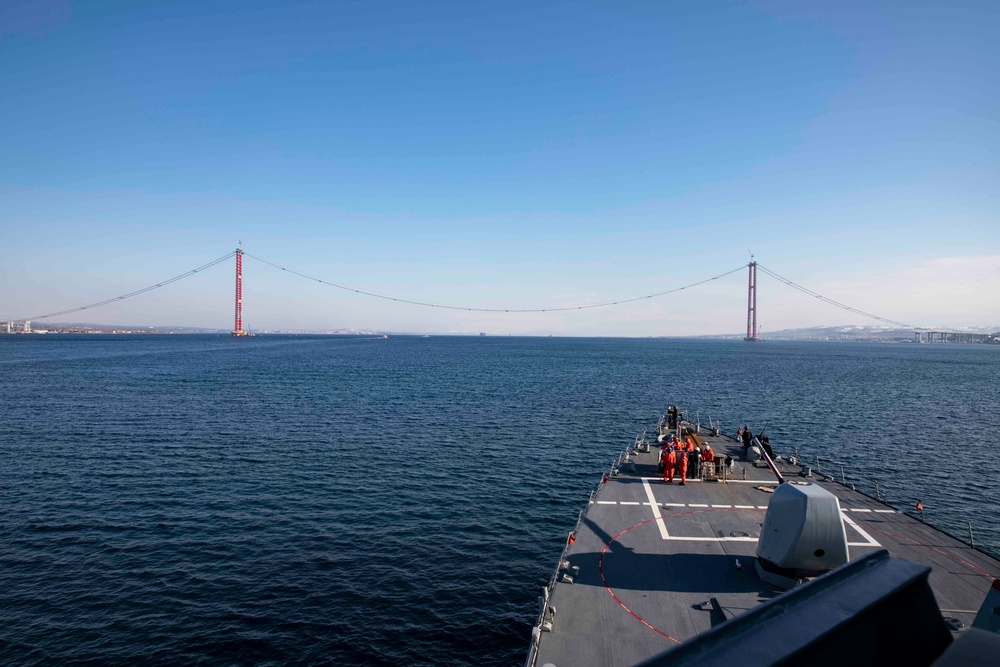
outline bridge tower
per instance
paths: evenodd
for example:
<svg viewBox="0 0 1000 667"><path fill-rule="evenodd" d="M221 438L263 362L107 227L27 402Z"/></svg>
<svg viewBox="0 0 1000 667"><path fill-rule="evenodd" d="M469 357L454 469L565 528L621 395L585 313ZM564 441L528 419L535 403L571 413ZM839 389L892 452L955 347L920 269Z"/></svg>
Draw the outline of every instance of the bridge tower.
<svg viewBox="0 0 1000 667"><path fill-rule="evenodd" d="M239 246L235 253L236 259L235 299L235 325L231 335L235 336L247 336L247 332L243 331L242 320L242 255L243 257L242 242Z"/></svg>
<svg viewBox="0 0 1000 667"><path fill-rule="evenodd" d="M747 330L745 340L749 342L755 342L760 340L757 333L757 315L756 298L757 276L757 262L752 260L748 266L749 271L748 276L748 303Z"/></svg>

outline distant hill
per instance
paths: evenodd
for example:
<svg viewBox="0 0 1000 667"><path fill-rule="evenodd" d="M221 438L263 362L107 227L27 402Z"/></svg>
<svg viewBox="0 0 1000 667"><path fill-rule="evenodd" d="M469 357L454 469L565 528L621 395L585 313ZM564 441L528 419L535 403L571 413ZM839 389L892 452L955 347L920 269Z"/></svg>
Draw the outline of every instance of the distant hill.
<svg viewBox="0 0 1000 667"><path fill-rule="evenodd" d="M883 325L868 326L848 325L840 326L800 328L761 332L760 337L764 339L781 340L817 340L840 341L879 341L886 342L897 341L914 342L915 330ZM983 334L994 334L1000 331L1000 326L992 327L941 327L922 330L944 331L956 333Z"/></svg>

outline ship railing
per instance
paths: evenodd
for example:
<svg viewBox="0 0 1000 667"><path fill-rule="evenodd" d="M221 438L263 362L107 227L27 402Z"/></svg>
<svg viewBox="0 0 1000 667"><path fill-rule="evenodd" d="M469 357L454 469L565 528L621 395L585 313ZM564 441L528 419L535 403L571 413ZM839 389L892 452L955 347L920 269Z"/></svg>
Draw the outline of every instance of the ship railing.
<svg viewBox="0 0 1000 667"><path fill-rule="evenodd" d="M709 414L708 419L709 429L712 434L716 436L722 435L724 431L722 430L721 420L714 420ZM699 423L698 431L700 432L700 425Z"/></svg>
<svg viewBox="0 0 1000 667"><path fill-rule="evenodd" d="M788 460L794 465L798 465L808 477L815 473L829 480L838 482L857 491L857 484L862 481L856 478L853 483L849 483L846 474L846 469L850 466L844 461L821 457L817 454L811 460L815 465L811 463L809 459L801 455L800 450L796 448L793 456ZM876 499L883 503L881 492L876 479ZM835 475L837 471L841 472L839 478ZM822 471L825 464L827 472Z"/></svg>
<svg viewBox="0 0 1000 667"><path fill-rule="evenodd" d="M867 483L863 480L853 476L849 482L845 472L851 465L843 461L827 457L822 457L817 454L811 457L804 456L797 446L792 456L785 459L790 463L799 467L804 476L810 477L815 474L829 481L833 481L873 498L879 502L888 505L882 494L878 479L874 483L875 496L873 496L858 488ZM840 473L838 478L836 472Z"/></svg>
<svg viewBox="0 0 1000 667"><path fill-rule="evenodd" d="M695 411L695 417L691 419L689 409L678 407L678 413L677 418L678 424L685 423L694 429L696 433L702 433L702 424L699 411ZM707 415L708 427L709 432L716 436L724 436L734 440L735 436L726 436L721 423L721 419L713 419L711 415ZM662 415L659 419L656 431L658 435L666 432L669 419L667 415Z"/></svg>
<svg viewBox="0 0 1000 667"><path fill-rule="evenodd" d="M891 502L885 495L878 479L868 480L858 476L847 477L846 472L850 468L850 464L838 459L816 455L805 456L797 446L792 456L785 459L790 463L799 467L802 475L809 477L816 475L828 481L838 483L872 499L890 509L911 515L924 521L923 511L916 514L911 508L902 509ZM984 551L976 546L974 536L974 528L971 521L965 520L968 533L967 537L942 528L938 529L967 544L974 550Z"/></svg>
<svg viewBox="0 0 1000 667"><path fill-rule="evenodd" d="M560 573L570 570L566 558L569 548L575 541L575 537L582 522L587 510L585 509L579 512L577 520L572 531L567 534L557 565L548 582L542 589L542 593L539 597L539 614L537 623L533 626L528 658L525 663L525 667L534 667L537 656L538 645L543 631L551 631L556 611L550 604L551 595L559 579ZM596 496L596 491L591 491L586 508L590 507ZM569 573L564 576L569 577Z"/></svg>
<svg viewBox="0 0 1000 667"><path fill-rule="evenodd" d="M538 647L542 631L551 631L556 611L550 604L551 595L562 574L567 583L573 582L570 566L566 557L569 549L574 543L580 527L587 513L608 481L619 473L623 465L629 461L632 449L630 446L621 452L601 479L596 489L590 492L585 508L579 512L573 528L567 535L556 567L539 597L539 614L538 619L532 630L528 657L524 667L534 667L537 657Z"/></svg>

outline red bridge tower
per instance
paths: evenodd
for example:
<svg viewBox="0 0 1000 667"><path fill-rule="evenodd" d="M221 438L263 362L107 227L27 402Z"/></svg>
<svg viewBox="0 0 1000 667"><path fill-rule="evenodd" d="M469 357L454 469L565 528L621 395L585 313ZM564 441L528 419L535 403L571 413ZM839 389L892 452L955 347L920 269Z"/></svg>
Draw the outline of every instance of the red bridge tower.
<svg viewBox="0 0 1000 667"><path fill-rule="evenodd" d="M236 271L235 294L235 325L231 335L236 336L247 336L248 334L243 330L242 313L242 257L243 253L242 246L242 242L236 251Z"/></svg>
<svg viewBox="0 0 1000 667"><path fill-rule="evenodd" d="M757 275L757 262L752 260L748 266L749 271L748 280L748 312L746 341L755 342L760 340L757 333L757 318L756 297Z"/></svg>

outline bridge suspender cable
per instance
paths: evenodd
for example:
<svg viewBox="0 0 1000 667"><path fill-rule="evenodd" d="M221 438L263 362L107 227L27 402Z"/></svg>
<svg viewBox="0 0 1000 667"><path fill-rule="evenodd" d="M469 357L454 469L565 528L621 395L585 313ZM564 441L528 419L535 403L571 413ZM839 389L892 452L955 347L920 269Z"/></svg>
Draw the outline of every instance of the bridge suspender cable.
<svg viewBox="0 0 1000 667"><path fill-rule="evenodd" d="M642 296L598 303L572 306L537 308L487 308L439 304L390 296L353 288L328 281L293 270L248 253L243 253L248 257L297 276L329 286L363 295L395 302L435 308L473 312L512 313L536 313L581 310L606 307L646 300L689 289L724 277L743 270L745 265L717 275L682 286ZM234 256L237 251L233 251L215 260L179 275L132 292L94 303L61 311L23 318L19 321L44 319L95 308L143 294L181 280L225 261ZM857 309L824 296L806 288L758 264L761 271L795 289L829 304L856 314L900 327L916 329L920 327L892 320Z"/></svg>
<svg viewBox="0 0 1000 667"><path fill-rule="evenodd" d="M917 329L921 328L914 325L899 322L895 321L857 309L824 296L815 292L779 275L763 266L758 263L758 269L785 284L795 289L836 307L873 319L904 328Z"/></svg>
<svg viewBox="0 0 1000 667"><path fill-rule="evenodd" d="M148 292L181 280L227 260L233 256L236 251L232 251L221 257L213 261L174 277L138 290L119 296L83 306L52 313L23 318L18 321L43 319L77 312L98 307L122 300Z"/></svg>
<svg viewBox="0 0 1000 667"><path fill-rule="evenodd" d="M248 253L243 253L248 257L297 276L329 286L363 295L396 302L435 308L476 312L513 313L533 313L566 311L590 309L619 305L642 300L650 299L691 288L729 275L743 270L746 266L741 266L721 274L683 286L643 296L599 303L574 306L538 308L489 308L447 305L413 300L370 292L334 283L287 268Z"/></svg>

